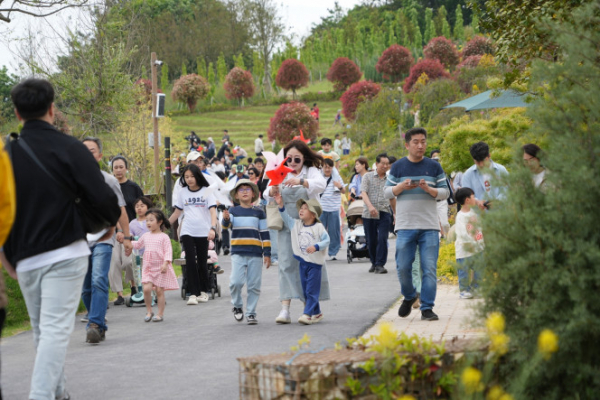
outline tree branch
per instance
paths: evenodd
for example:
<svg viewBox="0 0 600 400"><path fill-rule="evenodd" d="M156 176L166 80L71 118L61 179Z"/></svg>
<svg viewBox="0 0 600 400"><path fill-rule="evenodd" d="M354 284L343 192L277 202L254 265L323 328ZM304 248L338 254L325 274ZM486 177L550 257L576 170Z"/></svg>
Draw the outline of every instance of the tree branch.
<svg viewBox="0 0 600 400"><path fill-rule="evenodd" d="M10 13L20 13L38 18L46 17L57 13L67 8L80 7L86 4L89 0L82 0L76 4L67 4L55 10L48 12L38 12L15 8L15 4L19 4L36 8L51 8L61 4L66 4L65 0L50 1L34 3L26 1L15 0L10 8L0 9L0 20L9 23L11 22ZM1 13L7 13L6 16ZM0 0L0 4L3 2Z"/></svg>

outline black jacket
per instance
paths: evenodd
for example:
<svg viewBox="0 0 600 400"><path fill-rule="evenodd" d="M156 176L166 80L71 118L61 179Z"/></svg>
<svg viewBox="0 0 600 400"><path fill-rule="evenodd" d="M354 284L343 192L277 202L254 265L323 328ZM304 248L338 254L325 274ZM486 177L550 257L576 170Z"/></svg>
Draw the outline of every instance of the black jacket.
<svg viewBox="0 0 600 400"><path fill-rule="evenodd" d="M15 178L17 203L16 219L8 239L4 246L4 250L8 259L15 268L20 260L63 247L86 237L81 220L72 197L56 184L38 167L18 144L13 142L9 144ZM54 177L100 210L106 210L106 219L111 220L118 203L117 197L106 183L100 171L98 164L86 147L76 139L61 132L46 122L38 120L26 121L19 138L26 141L40 161Z"/></svg>

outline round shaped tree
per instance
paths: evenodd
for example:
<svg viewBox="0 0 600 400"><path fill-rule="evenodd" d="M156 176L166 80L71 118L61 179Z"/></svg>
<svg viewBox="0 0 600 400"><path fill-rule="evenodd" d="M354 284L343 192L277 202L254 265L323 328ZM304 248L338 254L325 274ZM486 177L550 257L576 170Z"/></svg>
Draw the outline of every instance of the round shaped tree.
<svg viewBox="0 0 600 400"><path fill-rule="evenodd" d="M326 75L327 79L333 83L335 91L344 91L349 86L359 81L362 75L362 73L357 65L349 59L345 57L340 57L334 61Z"/></svg>
<svg viewBox="0 0 600 400"><path fill-rule="evenodd" d="M225 94L228 99L235 99L240 100L244 98L251 98L254 94L255 88L252 75L250 72L238 67L234 67L226 76L224 86Z"/></svg>
<svg viewBox="0 0 600 400"><path fill-rule="evenodd" d="M483 36L474 36L470 41L466 43L463 49L462 54L463 58L476 55L482 55L489 54L494 55L495 51L495 45L491 39Z"/></svg>
<svg viewBox="0 0 600 400"><path fill-rule="evenodd" d="M192 113L198 101L199 100L207 96L209 92L210 86L206 79L196 74L189 74L181 77L175 81L171 94L173 100L182 102L186 104Z"/></svg>
<svg viewBox="0 0 600 400"><path fill-rule="evenodd" d="M425 47L423 51L426 59L437 59L447 68L452 69L459 63L460 57L455 45L452 41L442 36L432 39Z"/></svg>
<svg viewBox="0 0 600 400"><path fill-rule="evenodd" d="M292 90L293 96L295 98L297 89L308 86L309 72L303 63L295 59L289 59L284 61L278 71L276 78L276 85L287 90Z"/></svg>
<svg viewBox="0 0 600 400"><path fill-rule="evenodd" d="M356 115L355 115L357 108L360 103L368 100L376 96L381 91L381 87L371 81L362 81L354 84L342 95L341 99L344 116L349 120L354 120Z"/></svg>
<svg viewBox="0 0 600 400"><path fill-rule="evenodd" d="M389 79L393 82L398 82L401 78L403 76L407 74L414 60L410 51L406 48L397 44L394 44L384 51L375 66L377 71L383 75L385 79Z"/></svg>
<svg viewBox="0 0 600 400"><path fill-rule="evenodd" d="M271 119L268 134L269 142L275 139L283 144L287 144L295 136L300 135L300 130L302 130L304 137L313 140L317 139L318 123L310 114L310 110L305 104L296 102L282 104Z"/></svg>
<svg viewBox="0 0 600 400"><path fill-rule="evenodd" d="M404 84L403 89L405 93L409 93L414 85L422 74L425 73L430 81L443 77L450 78L450 74L446 71L440 61L436 59L425 59L420 61L411 68L409 77L407 77Z"/></svg>
<svg viewBox="0 0 600 400"><path fill-rule="evenodd" d="M457 66L457 70L464 68L474 68L478 66L480 61L482 57L481 55L474 55L464 58L463 61Z"/></svg>

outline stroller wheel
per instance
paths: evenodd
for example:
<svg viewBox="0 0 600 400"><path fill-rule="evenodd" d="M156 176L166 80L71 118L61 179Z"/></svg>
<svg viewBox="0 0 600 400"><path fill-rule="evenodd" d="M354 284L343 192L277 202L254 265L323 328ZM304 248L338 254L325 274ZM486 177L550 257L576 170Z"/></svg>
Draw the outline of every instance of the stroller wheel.
<svg viewBox="0 0 600 400"><path fill-rule="evenodd" d="M221 297L221 287L219 284L217 287L218 296Z"/></svg>
<svg viewBox="0 0 600 400"><path fill-rule="evenodd" d="M352 263L353 258L352 257L352 253L350 249L348 249L347 252L347 259L348 263Z"/></svg>
<svg viewBox="0 0 600 400"><path fill-rule="evenodd" d="M181 292L181 296L183 300L186 300L186 290L184 286L182 284Z"/></svg>
<svg viewBox="0 0 600 400"><path fill-rule="evenodd" d="M132 307L131 298L132 297L125 297L125 303L126 307Z"/></svg>
<svg viewBox="0 0 600 400"><path fill-rule="evenodd" d="M215 297L215 289L213 288L211 288L211 297L214 301Z"/></svg>

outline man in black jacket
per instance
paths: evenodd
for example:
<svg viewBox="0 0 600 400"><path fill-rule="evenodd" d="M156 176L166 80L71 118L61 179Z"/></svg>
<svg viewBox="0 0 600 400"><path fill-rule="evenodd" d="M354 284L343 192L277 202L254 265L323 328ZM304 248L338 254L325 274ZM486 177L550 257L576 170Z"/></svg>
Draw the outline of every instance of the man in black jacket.
<svg viewBox="0 0 600 400"><path fill-rule="evenodd" d="M64 366L70 335L73 331L75 315L79 302L82 285L88 266L89 249L81 217L78 213L73 197L51 179L30 157L19 142L25 141L49 173L100 211L109 222L116 223L119 213L116 196L105 183L97 163L83 144L74 138L59 131L52 125L54 120L54 89L48 81L32 78L21 82L12 89L11 96L17 117L24 124L19 141L10 143L16 185L17 209L15 224L1 254L0 261L10 270L15 268L31 321L35 347L37 352L32 377L29 399L64 399L69 397L65 388ZM105 236L110 237L114 231L113 227Z"/></svg>

